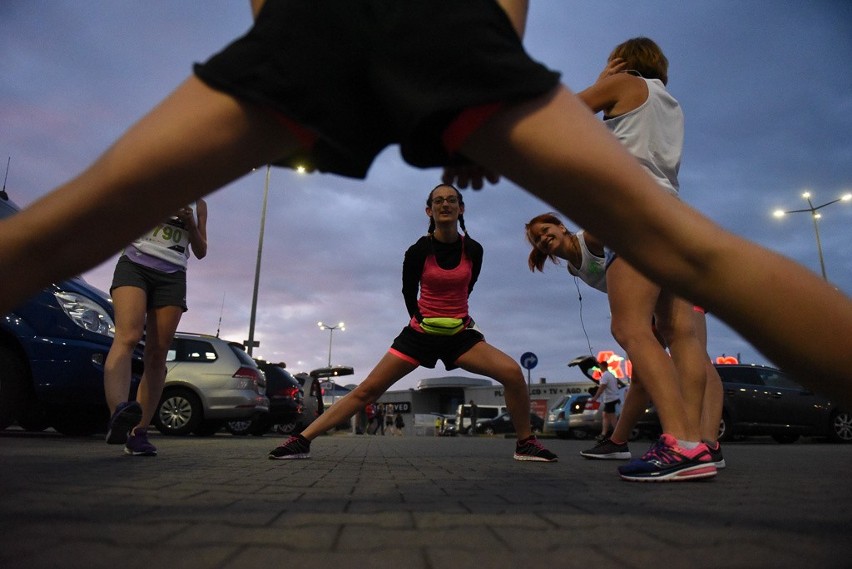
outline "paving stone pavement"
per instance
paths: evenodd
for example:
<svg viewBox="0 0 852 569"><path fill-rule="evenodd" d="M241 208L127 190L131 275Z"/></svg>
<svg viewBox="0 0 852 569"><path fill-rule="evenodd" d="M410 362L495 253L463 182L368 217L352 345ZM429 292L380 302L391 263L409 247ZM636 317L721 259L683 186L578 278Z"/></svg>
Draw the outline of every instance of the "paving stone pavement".
<svg viewBox="0 0 852 569"><path fill-rule="evenodd" d="M130 457L96 437L72 438L46 433L35 435L7 431L0 435L0 568L246 569L266 567L347 569L391 566L395 569L571 567L608 568L852 568L852 490L849 482L852 446L805 442L782 446L767 439L724 445L728 467L715 479L703 482L644 484L622 482L614 472L619 461L589 461L578 456L589 442L549 439L544 443L561 457L551 464L512 461L513 441L502 438L455 438L334 435L315 440L310 461L270 461L265 456L281 437L153 437L161 455L155 458ZM645 451L648 441L631 443L634 455Z"/></svg>

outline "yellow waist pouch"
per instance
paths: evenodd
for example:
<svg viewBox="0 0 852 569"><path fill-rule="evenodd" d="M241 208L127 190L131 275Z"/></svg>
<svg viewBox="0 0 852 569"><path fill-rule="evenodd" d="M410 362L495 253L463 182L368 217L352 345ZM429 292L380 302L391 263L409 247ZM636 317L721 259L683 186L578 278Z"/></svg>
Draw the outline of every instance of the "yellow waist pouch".
<svg viewBox="0 0 852 569"><path fill-rule="evenodd" d="M420 325L425 333L435 335L449 336L454 335L461 331L466 327L463 319L457 318L429 317L431 318L423 318Z"/></svg>

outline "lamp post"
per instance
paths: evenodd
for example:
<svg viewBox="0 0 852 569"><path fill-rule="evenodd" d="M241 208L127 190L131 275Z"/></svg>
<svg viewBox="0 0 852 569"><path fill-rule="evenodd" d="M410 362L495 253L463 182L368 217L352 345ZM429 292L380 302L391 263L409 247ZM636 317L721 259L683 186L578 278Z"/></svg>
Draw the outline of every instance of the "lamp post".
<svg viewBox="0 0 852 569"><path fill-rule="evenodd" d="M328 361L328 367L331 368L331 356L332 346L333 332L338 329L345 332L345 327L343 322L339 322L338 324L333 326L325 324L321 321L316 323L321 330L329 330L329 338Z"/></svg>
<svg viewBox="0 0 852 569"><path fill-rule="evenodd" d="M256 265L254 279L252 300L249 329L248 338L244 343L247 349L247 352L251 357L254 347L259 347L259 342L254 340L254 336L259 285L264 237L270 177L271 165L266 165L266 172L262 205L258 243ZM305 168L300 166L295 170L300 174L305 172Z"/></svg>
<svg viewBox="0 0 852 569"><path fill-rule="evenodd" d="M827 281L827 277L818 225L818 221L821 217L819 210L838 202L852 200L852 193L845 194L840 197L817 206L813 205L810 192L806 191L801 195L808 202L808 207L803 209L787 210L777 209L772 213L777 219L791 213L808 212L811 214L814 227L822 277Z"/></svg>

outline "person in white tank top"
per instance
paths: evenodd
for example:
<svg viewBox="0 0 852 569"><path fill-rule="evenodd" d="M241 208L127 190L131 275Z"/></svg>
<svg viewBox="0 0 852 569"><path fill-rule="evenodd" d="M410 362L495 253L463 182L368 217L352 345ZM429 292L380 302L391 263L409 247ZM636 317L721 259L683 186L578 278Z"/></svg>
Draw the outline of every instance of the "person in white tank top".
<svg viewBox="0 0 852 569"><path fill-rule="evenodd" d="M108 444L125 444L124 453L136 456L156 456L157 450L147 439L147 426L151 423L162 394L166 373L166 357L183 313L186 309L186 266L190 251L200 260L207 255L207 204L202 198L181 208L164 222L155 226L126 247L116 266L110 291L115 311L115 336L104 366L104 391L111 415L106 438ZM135 400L130 399L132 353L145 334L144 369Z"/></svg>
<svg viewBox="0 0 852 569"><path fill-rule="evenodd" d="M695 332L692 304L657 285L617 255L609 264L606 277L613 335L641 375L643 385L658 410L663 432L659 442L645 455L618 469L624 480L677 480L715 476L716 468L711 459L710 449L701 441L700 424L706 380L704 363L707 357ZM632 38L614 49L596 83L577 95L595 113L602 112L605 124L654 178L662 190L676 197L678 188L677 175L683 143L683 116L678 103L664 88L668 79L668 61L658 45L648 38ZM671 358L648 324L655 320L659 333L671 350ZM669 457L660 462L659 456Z"/></svg>

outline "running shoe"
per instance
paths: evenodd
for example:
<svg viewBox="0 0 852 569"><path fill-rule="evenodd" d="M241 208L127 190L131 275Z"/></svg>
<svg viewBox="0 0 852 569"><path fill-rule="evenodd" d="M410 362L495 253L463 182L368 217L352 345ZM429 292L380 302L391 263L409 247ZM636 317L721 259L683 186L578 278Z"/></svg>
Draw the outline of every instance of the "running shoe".
<svg viewBox="0 0 852 569"><path fill-rule="evenodd" d="M590 459L629 460L631 456L627 443L618 444L611 441L612 440L608 438L589 449L585 450L580 453L583 457Z"/></svg>
<svg viewBox="0 0 852 569"><path fill-rule="evenodd" d="M268 459L275 459L284 460L291 459L306 459L310 458L310 441L300 435L292 435L283 443L268 453Z"/></svg>
<svg viewBox="0 0 852 569"><path fill-rule="evenodd" d="M142 410L140 405L134 401L127 401L119 404L108 423L108 428L105 441L109 444L123 444L127 442L129 431L139 423L142 417Z"/></svg>
<svg viewBox="0 0 852 569"><path fill-rule="evenodd" d="M530 461L553 462L557 461L559 457L542 446L535 436L531 436L523 440L519 440L516 445L516 449L514 455L514 460L525 461Z"/></svg>
<svg viewBox="0 0 852 569"><path fill-rule="evenodd" d="M720 442L716 441L714 442L706 442L707 447L710 452L712 461L715 465L718 470L726 468L726 463L722 453Z"/></svg>
<svg viewBox="0 0 852 569"><path fill-rule="evenodd" d="M124 450L126 454L134 456L157 456L157 448L149 442L146 429L138 428L127 437L127 441Z"/></svg>
<svg viewBox="0 0 852 569"><path fill-rule="evenodd" d="M618 469L621 478L630 481L645 481L649 482L666 481L679 481L714 477L717 472L707 445L702 442L694 449L688 450L678 446L676 438L664 433L660 438L641 458L633 460Z"/></svg>

